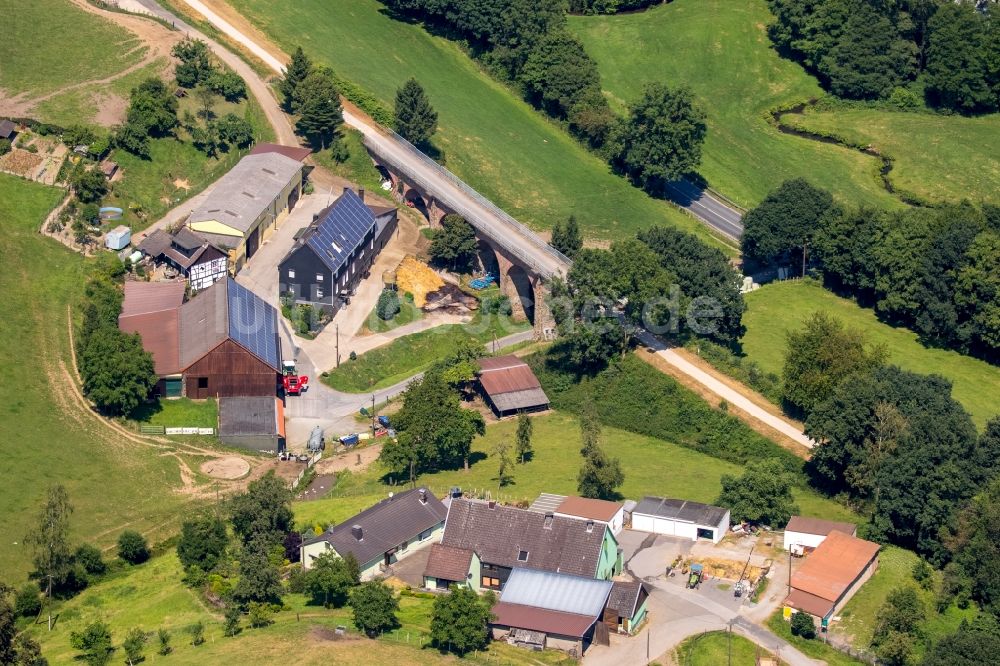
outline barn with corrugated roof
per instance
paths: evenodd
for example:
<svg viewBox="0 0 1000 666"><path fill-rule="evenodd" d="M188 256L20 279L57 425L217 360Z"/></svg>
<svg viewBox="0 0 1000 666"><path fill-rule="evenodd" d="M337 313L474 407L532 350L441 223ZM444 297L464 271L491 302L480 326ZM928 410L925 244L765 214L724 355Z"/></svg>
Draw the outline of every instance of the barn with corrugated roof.
<svg viewBox="0 0 1000 666"><path fill-rule="evenodd" d="M512 354L498 357L479 359L478 381L484 398L496 415L501 417L522 412L532 412L544 410L549 407L549 400L535 374L524 361Z"/></svg>

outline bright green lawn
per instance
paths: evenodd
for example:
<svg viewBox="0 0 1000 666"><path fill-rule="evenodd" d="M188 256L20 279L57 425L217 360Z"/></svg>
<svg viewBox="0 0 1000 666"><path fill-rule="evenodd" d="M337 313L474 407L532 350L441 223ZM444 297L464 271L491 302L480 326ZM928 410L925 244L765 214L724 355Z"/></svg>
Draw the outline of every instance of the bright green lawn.
<svg viewBox="0 0 1000 666"><path fill-rule="evenodd" d="M108 77L140 61L146 48L134 34L104 18L84 11L67 0L33 0L29 2L3 2L5 18L4 37L0 41L0 87L8 97L23 93L37 97L82 81Z"/></svg>
<svg viewBox="0 0 1000 666"><path fill-rule="evenodd" d="M872 145L882 153L893 157L895 161L890 177L895 187L931 202L963 200L999 202L1000 198L1000 113L978 117L947 116L925 113L904 113L863 109L809 112L803 115L788 114L784 118L786 123L824 134L842 137L852 143Z"/></svg>
<svg viewBox="0 0 1000 666"><path fill-rule="evenodd" d="M531 418L534 426L533 447L536 455L528 462L514 466L514 484L500 489L496 482L497 464L491 453L498 442L505 441L513 445L517 420L506 420L488 427L486 435L474 441L469 472L458 470L421 475L418 484L431 488L437 494L444 494L454 485L471 492L487 490L506 501L532 501L542 492L574 495L582 458L579 453L580 433L577 420L567 414L556 412ZM625 481L620 491L627 498L640 499L644 494L683 498L703 502L713 502L721 489L720 479L723 474L740 474L738 466L668 442L612 428L605 428L601 437L606 451L621 460ZM385 496L391 488L381 481L382 470L375 464L367 473L341 476L330 498L295 504L297 524L305 526L341 521ZM858 516L836 503L808 490L795 489L796 500L803 514L837 520L858 521Z"/></svg>
<svg viewBox="0 0 1000 666"><path fill-rule="evenodd" d="M677 648L676 655L677 663L687 666L719 666L723 664L734 666L753 666L757 665L758 648L755 643L737 634L730 634L720 631L697 634L687 639Z"/></svg>
<svg viewBox="0 0 1000 666"><path fill-rule="evenodd" d="M337 175L368 188L370 192L389 197L381 188L382 176L375 167L368 153L363 144L363 136L359 131L349 128L344 128L342 136L342 141L348 152L348 159L342 163L338 163L331 159L329 150L313 153L312 157L321 165L325 167Z"/></svg>
<svg viewBox="0 0 1000 666"><path fill-rule="evenodd" d="M792 635L790 631L790 623L783 618L780 608L767 620L767 627L774 633L791 644L801 652L814 659L822 660L829 666L858 666L864 663L836 649L817 639L805 639Z"/></svg>
<svg viewBox="0 0 1000 666"><path fill-rule="evenodd" d="M889 352L889 361L914 372L941 375L953 381L953 395L970 413L980 429L988 420L1000 413L1000 369L985 362L952 351L925 347L919 342L915 333L904 328L895 328L879 322L872 310L861 308L852 301L836 296L816 283L792 280L768 285L747 295L748 309L744 317L747 332L743 339L743 348L748 358L755 361L767 372L781 373L787 331L799 329L814 311L823 310L844 322L847 326L863 330L871 342L886 344Z"/></svg>
<svg viewBox="0 0 1000 666"><path fill-rule="evenodd" d="M152 425L168 427L210 427L214 428L218 426L218 407L215 399L193 400L188 398L160 399L153 405L146 406L142 413L135 415L137 421L144 425Z"/></svg>
<svg viewBox="0 0 1000 666"><path fill-rule="evenodd" d="M754 205L785 179L803 176L830 190L844 201L894 206L898 201L881 188L875 159L849 149L782 134L768 122L767 111L823 95L816 81L795 63L780 58L772 48L765 27L772 19L764 0L677 0L644 12L614 16L570 17L570 27L583 41L588 53L597 60L605 89L618 109L639 96L645 83L654 82L690 86L708 115L708 131L700 173L717 189L745 206Z"/></svg>
<svg viewBox="0 0 1000 666"><path fill-rule="evenodd" d="M68 401L69 390L57 367L68 360L67 306L80 301L88 270L85 261L53 240L40 236L36 231L47 212L64 194L58 190L0 174L0 294L5 306L3 328L6 344L0 346L0 449L0 487L5 509L0 514L0 579L13 583L26 576L31 559L21 542L51 483L64 483L76 510L72 519L73 538L109 546L125 525L147 533L154 540L161 537L188 499L172 491L181 485L176 462L152 450L121 441ZM57 398L66 395L66 406Z"/></svg>
<svg viewBox="0 0 1000 666"><path fill-rule="evenodd" d="M395 329L423 318L423 313L421 309L415 306L413 302L406 298L400 298L400 311L392 319L387 321L380 318L377 314L377 307L372 309L364 324L364 330L375 333L387 332Z"/></svg>
<svg viewBox="0 0 1000 666"><path fill-rule="evenodd" d="M512 322L509 318L492 315L485 318L476 316L471 323L443 325L396 339L390 343L366 352L353 361L347 360L323 377L323 381L336 390L358 393L391 386L427 368L461 342L471 339L486 343L493 339L494 335L498 338L527 329L528 324Z"/></svg>
<svg viewBox="0 0 1000 666"><path fill-rule="evenodd" d="M433 142L445 153L448 168L494 202L530 226L542 230L574 213L588 236L619 237L656 223L669 223L706 235L696 221L663 202L654 200L611 173L605 163L581 147L570 136L488 76L452 42L432 35L416 25L391 19L377 0L353 0L331 3L320 0L300 0L293 11L267 0L236 0L231 4L267 33L289 54L299 44L312 56L376 95L390 109L397 89L411 75L420 80L439 115L439 130Z"/></svg>

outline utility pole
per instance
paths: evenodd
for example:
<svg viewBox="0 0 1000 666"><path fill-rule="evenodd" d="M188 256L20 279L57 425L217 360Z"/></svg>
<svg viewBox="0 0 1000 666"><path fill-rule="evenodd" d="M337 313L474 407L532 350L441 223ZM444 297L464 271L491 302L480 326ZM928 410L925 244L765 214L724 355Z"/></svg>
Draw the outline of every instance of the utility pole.
<svg viewBox="0 0 1000 666"><path fill-rule="evenodd" d="M336 336L335 345L335 355L336 353L335 367L339 368L340 355L339 352L339 323L335 323L335 332Z"/></svg>
<svg viewBox="0 0 1000 666"><path fill-rule="evenodd" d="M732 621L731 619L728 625L727 638L727 659L728 666L732 666L731 638L732 636Z"/></svg>
<svg viewBox="0 0 1000 666"><path fill-rule="evenodd" d="M371 412L372 428L372 436L374 437L376 430L376 424L375 401L375 392L372 395L372 408Z"/></svg>

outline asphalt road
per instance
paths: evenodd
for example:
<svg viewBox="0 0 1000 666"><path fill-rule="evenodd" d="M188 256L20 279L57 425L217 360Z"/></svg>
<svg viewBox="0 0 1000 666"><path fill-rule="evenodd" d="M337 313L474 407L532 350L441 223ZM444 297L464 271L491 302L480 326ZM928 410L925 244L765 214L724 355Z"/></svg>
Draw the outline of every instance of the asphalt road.
<svg viewBox="0 0 1000 666"><path fill-rule="evenodd" d="M729 205L708 191L687 180L682 180L666 184L666 195L673 201L690 212L708 226L723 235L734 240L739 240L743 232L742 213Z"/></svg>

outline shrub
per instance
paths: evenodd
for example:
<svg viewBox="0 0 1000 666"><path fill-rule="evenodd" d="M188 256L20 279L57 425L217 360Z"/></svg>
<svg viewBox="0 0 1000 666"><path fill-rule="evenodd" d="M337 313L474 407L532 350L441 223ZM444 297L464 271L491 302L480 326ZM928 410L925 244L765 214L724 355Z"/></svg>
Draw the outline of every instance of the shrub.
<svg viewBox="0 0 1000 666"><path fill-rule="evenodd" d="M378 317L384 321L391 321L400 311L400 304L397 292L392 290L386 289L380 295L376 307L376 313Z"/></svg>
<svg viewBox="0 0 1000 666"><path fill-rule="evenodd" d="M158 653L164 656L169 655L173 650L172 646L170 645L171 635L167 629L160 628L157 633L159 644Z"/></svg>
<svg viewBox="0 0 1000 666"><path fill-rule="evenodd" d="M75 555L76 561L82 566L86 573L92 576L100 576L107 572L107 565L103 560L101 551L96 547L90 544L83 544L77 548Z"/></svg>
<svg viewBox="0 0 1000 666"><path fill-rule="evenodd" d="M11 150L11 141L7 139L0 139L0 156L4 155Z"/></svg>
<svg viewBox="0 0 1000 666"><path fill-rule="evenodd" d="M802 612L797 612L792 616L791 623L791 632L794 636L798 636L805 639L813 639L816 635L814 619L808 613Z"/></svg>
<svg viewBox="0 0 1000 666"><path fill-rule="evenodd" d="M126 530L119 536L118 543L118 554L121 559L133 565L140 564L148 560L150 553L146 539L138 532L130 530Z"/></svg>
<svg viewBox="0 0 1000 666"><path fill-rule="evenodd" d="M270 604L264 603L250 602L248 612L248 619L251 627L258 628L265 627L273 623L273 611Z"/></svg>
<svg viewBox="0 0 1000 666"><path fill-rule="evenodd" d="M205 641L204 632L205 628L203 622L199 621L192 625L187 629L191 637L191 644L194 646L201 646Z"/></svg>
<svg viewBox="0 0 1000 666"><path fill-rule="evenodd" d="M234 605L227 607L225 614L224 635L228 637L233 637L240 633L241 629L240 623L241 613L238 607Z"/></svg>
<svg viewBox="0 0 1000 666"><path fill-rule="evenodd" d="M40 591L38 585L33 582L29 582L20 589L17 594L15 600L15 613L21 617L30 617L37 616L41 609Z"/></svg>

